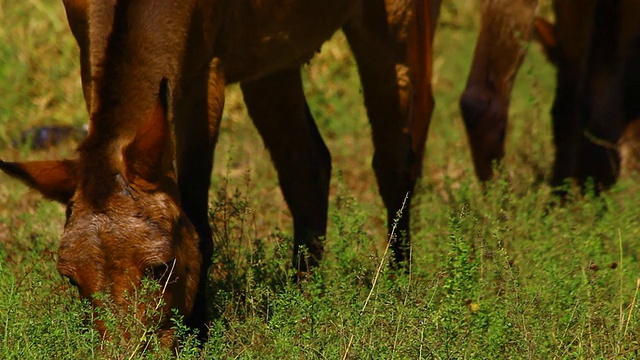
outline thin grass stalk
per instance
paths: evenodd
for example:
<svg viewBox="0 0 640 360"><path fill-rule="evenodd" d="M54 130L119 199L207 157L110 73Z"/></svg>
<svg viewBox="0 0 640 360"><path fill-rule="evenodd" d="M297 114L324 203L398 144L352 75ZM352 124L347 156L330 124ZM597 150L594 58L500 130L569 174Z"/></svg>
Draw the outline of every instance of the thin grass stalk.
<svg viewBox="0 0 640 360"><path fill-rule="evenodd" d="M631 303L629 306L629 312L627 316L625 328L623 333L623 337L625 337L627 333L629 324L631 320L632 316L633 310L635 307L636 300L638 292L640 288L640 278L637 278L636 282L636 286L633 298Z"/></svg>
<svg viewBox="0 0 640 360"><path fill-rule="evenodd" d="M407 192L404 197L403 202L401 207L396 214L393 226L382 257L377 268L376 273L373 280L372 285L367 297L359 314L360 317L357 319L360 319L366 309L376 287L377 282L380 275L383 267L391 244L395 239L396 235L395 234L397 224L401 218L406 205L406 203L410 194L411 193ZM352 344L354 335L352 334L350 338L346 349L341 360L345 360L348 355L350 348Z"/></svg>

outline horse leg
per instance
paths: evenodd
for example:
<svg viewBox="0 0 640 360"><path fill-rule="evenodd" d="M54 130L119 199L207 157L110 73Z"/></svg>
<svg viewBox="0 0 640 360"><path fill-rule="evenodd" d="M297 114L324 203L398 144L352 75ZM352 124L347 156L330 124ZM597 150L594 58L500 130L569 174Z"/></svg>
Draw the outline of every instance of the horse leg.
<svg viewBox="0 0 640 360"><path fill-rule="evenodd" d="M209 319L207 308L206 291L209 269L213 252L212 230L208 221L208 193L213 162L214 150L218 135L219 126L224 106L224 99L225 81L222 73L218 70L215 61L210 65L210 70L203 72L191 88L186 89L184 100L176 109L175 131L176 135L176 157L179 188L182 207L188 217L193 224L200 238L200 249L202 257L200 280L198 290L191 315L187 321L187 325L192 328L199 329L199 335L200 339L206 339L208 330L207 326Z"/></svg>
<svg viewBox="0 0 640 360"><path fill-rule="evenodd" d="M421 24L414 23L407 36L392 33L392 23L402 23L402 19L393 18L391 14L404 13L397 11L387 11L388 7L403 6L407 8L414 4L408 1L386 2L380 0L364 6L361 16L350 20L343 28L357 63L363 90L365 104L371 125L374 148L373 166L381 195L387 211L389 235L395 229L396 238L390 238L395 262L400 263L409 259L410 196L421 170L422 157L433 106L430 81L431 71L431 43L434 27L430 25L437 13L429 15L431 4L421 8L424 12ZM425 47L416 49L416 44Z"/></svg>
<svg viewBox="0 0 640 360"><path fill-rule="evenodd" d="M331 171L331 161L329 152L324 143L309 111L303 91L299 67L285 69L257 80L241 84L245 102L251 117L269 151L277 171L282 192L292 214L294 223L294 239L293 266L300 274L319 264L323 253L322 239L326 233L329 186ZM303 256L300 249L306 246L307 256Z"/></svg>

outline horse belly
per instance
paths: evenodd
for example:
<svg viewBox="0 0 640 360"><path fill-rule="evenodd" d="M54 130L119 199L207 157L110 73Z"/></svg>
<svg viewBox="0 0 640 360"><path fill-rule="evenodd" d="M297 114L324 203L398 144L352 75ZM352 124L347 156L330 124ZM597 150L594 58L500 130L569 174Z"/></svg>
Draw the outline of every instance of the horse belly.
<svg viewBox="0 0 640 360"><path fill-rule="evenodd" d="M360 0L250 0L242 3L232 16L228 17L222 27L222 33L219 39L220 44L215 56L220 58L228 83L255 79L287 67L298 65L309 60L320 47L327 40L357 11Z"/></svg>

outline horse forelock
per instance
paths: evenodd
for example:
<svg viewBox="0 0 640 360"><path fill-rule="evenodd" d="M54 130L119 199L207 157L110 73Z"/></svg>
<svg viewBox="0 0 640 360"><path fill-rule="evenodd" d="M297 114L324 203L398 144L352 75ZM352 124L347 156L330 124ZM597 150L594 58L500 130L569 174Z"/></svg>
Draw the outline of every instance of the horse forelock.
<svg viewBox="0 0 640 360"><path fill-rule="evenodd" d="M116 180L116 175L125 173L122 148L134 139L144 118L152 109L157 98L161 79L176 65L157 55L167 53L162 48L154 52L156 44L147 44L149 39L156 40L162 44L163 39L155 39L154 28L150 25L155 23L156 12L166 11L169 2L157 1L105 0L89 0L89 54L92 78L90 123L88 136L79 147L79 189L88 202L97 210L105 208L111 195L119 189L120 185Z"/></svg>
<svg viewBox="0 0 640 360"><path fill-rule="evenodd" d="M84 201L88 201L90 206L96 211L100 211L105 209L110 198L117 189L118 184L116 180L116 175L123 172L122 166L118 164L119 162L113 149L116 144L108 142L104 138L93 136L88 136L78 149L79 156L78 167L78 174L79 178L77 191L81 194Z"/></svg>

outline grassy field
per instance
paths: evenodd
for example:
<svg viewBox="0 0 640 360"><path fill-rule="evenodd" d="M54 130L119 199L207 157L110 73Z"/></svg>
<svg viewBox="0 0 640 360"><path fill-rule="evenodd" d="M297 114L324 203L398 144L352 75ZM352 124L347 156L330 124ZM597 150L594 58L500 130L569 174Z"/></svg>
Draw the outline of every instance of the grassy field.
<svg viewBox="0 0 640 360"><path fill-rule="evenodd" d="M247 117L238 88L230 86L211 189L211 220L216 232L216 263L225 265L230 277L211 283L212 311L219 315L211 327L210 340L201 350L176 319L182 342L176 356L181 359L354 359L639 358L640 324L636 298L640 281L640 267L638 187L632 172L625 172L619 184L601 197L577 196L564 207L551 209L548 179L553 155L549 109L553 96L554 72L534 45L519 74L513 98L506 158L497 178L484 191L475 179L457 100L466 81L478 24L475 1L445 2L437 35L434 82L437 105L431 127L424 169L412 210L414 239L410 274L396 273L384 265L376 282L379 265L384 264L385 216L371 167L372 149L356 71L343 37L339 33L303 71L310 105L334 160L326 259L312 277L297 285L290 283L289 261L292 245L292 224L266 150ZM65 211L5 176L0 177L0 359L168 358L166 350L140 351L139 344L155 349L154 338L143 332L131 343L102 339L86 320L90 309L55 271L56 253ZM66 22L60 0L0 1L0 158L7 160L50 159L73 156L74 142L36 152L16 142L22 133L37 126L59 124L82 126L87 120L80 87L77 51Z"/></svg>

